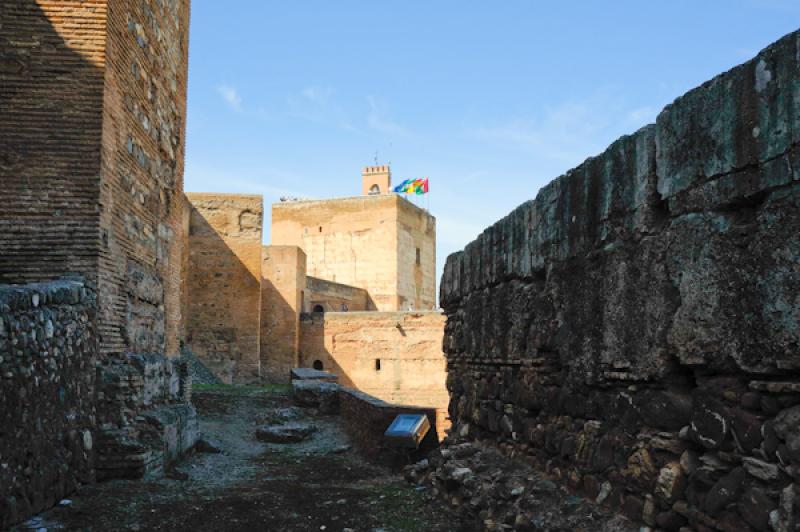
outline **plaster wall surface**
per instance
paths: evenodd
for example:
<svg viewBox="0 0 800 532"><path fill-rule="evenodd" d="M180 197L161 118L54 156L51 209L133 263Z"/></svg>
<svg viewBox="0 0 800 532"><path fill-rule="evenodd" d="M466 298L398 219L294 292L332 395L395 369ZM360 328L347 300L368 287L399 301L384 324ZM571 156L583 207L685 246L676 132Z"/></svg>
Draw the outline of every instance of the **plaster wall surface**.
<svg viewBox="0 0 800 532"><path fill-rule="evenodd" d="M340 384L355 388L389 403L432 407L437 409L437 427L442 436L447 427L446 410L449 398L446 387L446 364L442 350L442 342L445 318L440 312L337 312L333 313L303 315L301 322L300 349L300 362L303 367L311 367L316 359L323 363L324 370L338 374Z"/></svg>
<svg viewBox="0 0 800 532"><path fill-rule="evenodd" d="M300 339L299 318L306 292L306 257L303 251L296 246L264 246L262 257L261 318L261 332L260 351L262 378L270 382L288 382L290 378L290 371L299 365L299 343Z"/></svg>
<svg viewBox="0 0 800 532"><path fill-rule="evenodd" d="M441 284L441 301L447 316L444 340L454 435L484 440L534 464L567 483L651 526L688 526L704 530L794 530L800 525L798 471L800 464L800 87L800 33L794 32L761 52L758 56L683 95L661 112L655 123L616 141L606 150L543 187L536 196L487 229L463 251L449 256Z"/></svg>
<svg viewBox="0 0 800 532"><path fill-rule="evenodd" d="M228 383L241 383L257 381L260 376L261 283L262 275L262 227L263 209L261 196L207 193L186 193L191 208L189 228L188 288L187 345L219 378Z"/></svg>

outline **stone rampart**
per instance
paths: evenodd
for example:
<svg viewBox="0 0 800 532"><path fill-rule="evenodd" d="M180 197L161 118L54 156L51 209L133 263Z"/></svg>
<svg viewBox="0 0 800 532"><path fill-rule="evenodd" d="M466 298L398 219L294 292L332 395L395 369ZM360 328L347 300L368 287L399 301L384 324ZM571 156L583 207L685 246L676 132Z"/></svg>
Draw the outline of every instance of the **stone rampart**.
<svg viewBox="0 0 800 532"><path fill-rule="evenodd" d="M614 142L608 149L545 186L538 195L483 232L478 239L448 258L441 286L441 302L447 315L444 346L448 362L451 419L459 436L494 441L514 456L528 459L552 475L650 525L673 531L688 523L698 530L796 530L800 471L800 33L789 34L754 58L694 89L664 109L655 123Z"/></svg>
<svg viewBox="0 0 800 532"><path fill-rule="evenodd" d="M83 483L94 480L93 430L96 410L94 401L95 365L98 348L95 319L96 295L79 281L64 281L18 287L0 286L0 451L0 529L4 529L21 518L49 507Z"/></svg>

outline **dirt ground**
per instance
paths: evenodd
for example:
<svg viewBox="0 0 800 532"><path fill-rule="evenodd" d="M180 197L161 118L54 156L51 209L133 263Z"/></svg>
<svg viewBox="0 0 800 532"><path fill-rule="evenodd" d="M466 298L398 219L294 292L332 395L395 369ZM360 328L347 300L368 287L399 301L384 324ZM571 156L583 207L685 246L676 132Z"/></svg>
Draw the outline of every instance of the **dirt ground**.
<svg viewBox="0 0 800 532"><path fill-rule="evenodd" d="M476 530L474 523L462 524L456 514L428 498L425 492L406 483L399 474L368 463L350 449L346 435L339 429L335 417L310 419L318 429L311 439L301 443L280 445L261 443L254 436L256 427L273 419L306 417L308 413L292 407L284 391L246 388L222 388L194 392L193 401L199 413L201 433L218 443L223 452L219 454L193 454L176 468L189 475L187 480L158 479L141 481L112 481L84 487L63 506L57 507L30 520L15 530L164 531L308 531L436 532Z"/></svg>

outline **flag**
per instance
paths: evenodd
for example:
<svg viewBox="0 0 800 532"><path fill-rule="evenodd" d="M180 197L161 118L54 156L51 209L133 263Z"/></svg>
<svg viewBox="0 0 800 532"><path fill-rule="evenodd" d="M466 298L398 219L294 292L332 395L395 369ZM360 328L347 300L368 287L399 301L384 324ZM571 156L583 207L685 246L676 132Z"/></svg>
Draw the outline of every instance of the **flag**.
<svg viewBox="0 0 800 532"><path fill-rule="evenodd" d="M418 195L428 193L429 189L428 178L422 179L409 179L404 181L393 189L394 193L416 194Z"/></svg>

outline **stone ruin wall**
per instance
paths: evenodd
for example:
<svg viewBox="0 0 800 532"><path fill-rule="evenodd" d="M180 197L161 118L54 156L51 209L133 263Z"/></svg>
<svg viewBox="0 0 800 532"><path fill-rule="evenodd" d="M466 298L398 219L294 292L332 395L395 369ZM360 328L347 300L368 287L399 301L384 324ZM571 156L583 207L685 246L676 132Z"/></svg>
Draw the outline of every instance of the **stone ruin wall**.
<svg viewBox="0 0 800 532"><path fill-rule="evenodd" d="M208 193L187 193L190 212L188 243L187 290L186 345L224 382L237 384L258 381L260 377L260 355L262 251L262 229L263 209L261 196Z"/></svg>
<svg viewBox="0 0 800 532"><path fill-rule="evenodd" d="M337 375L339 384L353 388L394 405L410 405L436 408L436 426L442 438L449 425L447 418L448 393L446 387L446 363L441 350L445 317L439 312L424 312L346 312L303 314L300 323L299 361L301 367L312 367L315 360L322 362L323 369Z"/></svg>
<svg viewBox="0 0 800 532"><path fill-rule="evenodd" d="M95 478L93 444L96 410L94 395L97 351L96 312L96 295L81 282L64 280L46 284L17 287L0 287L0 428L0 526L4 530L22 517L40 512L75 490L80 483L90 482Z"/></svg>
<svg viewBox="0 0 800 532"><path fill-rule="evenodd" d="M688 523L696 530L797 530L800 504L800 165L800 33L792 33L760 53L756 58L694 89L663 110L655 123L616 141L606 150L555 180L447 261L441 288L441 302L447 315L445 346L454 437L490 441L514 457L527 460L580 492L619 509L634 519L672 531Z"/></svg>

